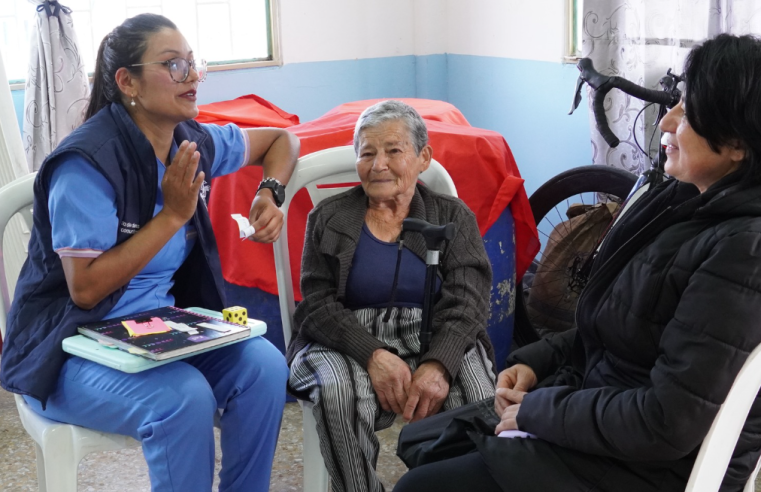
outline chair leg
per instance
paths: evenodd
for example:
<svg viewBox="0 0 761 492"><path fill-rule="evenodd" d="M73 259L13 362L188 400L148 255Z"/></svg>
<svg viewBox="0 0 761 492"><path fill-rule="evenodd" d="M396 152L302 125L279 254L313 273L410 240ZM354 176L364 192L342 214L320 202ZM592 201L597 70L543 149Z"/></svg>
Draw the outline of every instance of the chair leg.
<svg viewBox="0 0 761 492"><path fill-rule="evenodd" d="M45 473L45 462L44 455L40 446L35 442L36 465L37 471L38 488L39 492L47 492L46 480Z"/></svg>
<svg viewBox="0 0 761 492"><path fill-rule="evenodd" d="M68 426L61 426L54 430L43 433L41 448L43 456L45 483L48 492L77 492L77 474L78 466L81 456L73 449L73 440Z"/></svg>
<svg viewBox="0 0 761 492"><path fill-rule="evenodd" d="M302 407L303 421L303 472L304 481L303 488L304 492L327 492L329 489L329 478L320 449L319 438L316 428L316 422L312 413L312 405L306 405Z"/></svg>

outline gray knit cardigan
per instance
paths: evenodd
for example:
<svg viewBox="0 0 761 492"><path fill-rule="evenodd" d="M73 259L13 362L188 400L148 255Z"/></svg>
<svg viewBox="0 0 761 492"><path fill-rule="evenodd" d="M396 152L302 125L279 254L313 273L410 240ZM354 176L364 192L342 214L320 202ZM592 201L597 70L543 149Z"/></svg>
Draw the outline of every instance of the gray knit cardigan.
<svg viewBox="0 0 761 492"><path fill-rule="evenodd" d="M366 368L372 353L379 348L395 351L377 339L359 324L353 312L343 306L347 280L369 203L361 185L350 190L325 200L312 210L308 217L301 271L301 290L303 297L294 314L294 334L287 351L289 366L298 352L312 341L352 357ZM442 249L439 271L442 281L440 296L433 309L433 337L429 351L421 357L421 361L436 360L443 364L453 379L457 376L465 353L479 339L493 362L495 353L485 330L490 311L489 301L492 271L474 215L460 199L436 193L418 184L410 206L409 217L422 219L437 225L453 222L457 225L456 237ZM406 233L403 243L421 259L425 259L426 247L421 235L416 233Z"/></svg>

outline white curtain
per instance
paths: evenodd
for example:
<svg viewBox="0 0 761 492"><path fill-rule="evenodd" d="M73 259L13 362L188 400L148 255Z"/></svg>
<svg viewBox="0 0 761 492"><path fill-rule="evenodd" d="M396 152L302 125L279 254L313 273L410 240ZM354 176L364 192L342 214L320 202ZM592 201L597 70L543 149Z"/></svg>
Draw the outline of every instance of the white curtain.
<svg viewBox="0 0 761 492"><path fill-rule="evenodd" d="M10 88L1 55L0 56L0 188L12 181L29 173L24 154L18 122L12 99ZM3 246L3 252L0 256L0 275L4 270L6 278L10 279L7 290L3 290L3 286L0 282L0 294L8 306L15 288L15 282L26 256L26 246L28 242L30 232L20 215L16 215L9 223L4 233Z"/></svg>
<svg viewBox="0 0 761 492"><path fill-rule="evenodd" d="M761 0L584 0L582 56L591 58L596 69L605 75L617 75L652 89L659 89L658 81L670 67L675 73L682 74L685 57L693 45L720 33L747 34L761 35ZM656 112L649 110L634 124L635 117L645 104L614 89L608 95L605 102L606 113L612 130L621 141L617 148L611 149L596 130L590 99L590 115L593 162L622 168L637 174L650 167L649 160L637 148L634 137L646 151L651 143L644 138L651 135ZM658 141L652 143L653 152L657 152Z"/></svg>
<svg viewBox="0 0 761 492"><path fill-rule="evenodd" d="M9 84L2 58L0 54L0 188L15 179L26 175L29 171L27 167L18 124Z"/></svg>
<svg viewBox="0 0 761 492"><path fill-rule="evenodd" d="M29 71L26 83L23 122L23 142L29 171L37 171L46 157L66 135L82 123L90 92L88 79L79 50L69 9L54 1L28 0L37 6L37 32L32 36Z"/></svg>

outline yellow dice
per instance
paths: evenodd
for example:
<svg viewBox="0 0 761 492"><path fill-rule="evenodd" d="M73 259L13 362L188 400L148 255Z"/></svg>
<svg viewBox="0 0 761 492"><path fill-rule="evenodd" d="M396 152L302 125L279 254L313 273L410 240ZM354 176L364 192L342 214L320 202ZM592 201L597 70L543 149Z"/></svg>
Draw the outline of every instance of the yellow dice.
<svg viewBox="0 0 761 492"><path fill-rule="evenodd" d="M233 306L223 309L222 311L225 322L226 321L245 326L247 325L247 308L238 306Z"/></svg>

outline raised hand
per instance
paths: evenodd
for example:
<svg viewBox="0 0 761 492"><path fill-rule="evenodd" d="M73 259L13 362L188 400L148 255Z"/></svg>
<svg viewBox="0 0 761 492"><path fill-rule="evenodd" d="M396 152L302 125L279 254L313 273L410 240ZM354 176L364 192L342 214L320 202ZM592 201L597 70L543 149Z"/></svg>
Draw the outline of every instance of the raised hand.
<svg viewBox="0 0 761 492"><path fill-rule="evenodd" d="M162 180L162 190L164 198L164 204L162 212L183 224L190 220L195 212L198 201L199 192L205 177L202 171L196 176L200 155L196 150L197 145L193 142L183 141L166 171Z"/></svg>

